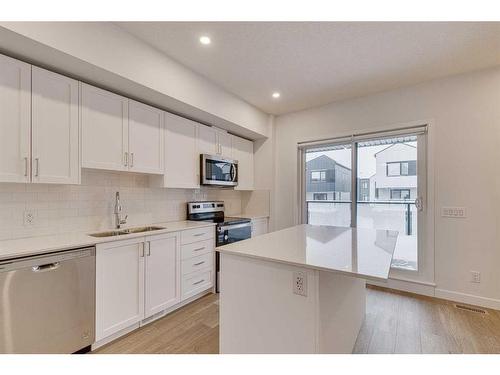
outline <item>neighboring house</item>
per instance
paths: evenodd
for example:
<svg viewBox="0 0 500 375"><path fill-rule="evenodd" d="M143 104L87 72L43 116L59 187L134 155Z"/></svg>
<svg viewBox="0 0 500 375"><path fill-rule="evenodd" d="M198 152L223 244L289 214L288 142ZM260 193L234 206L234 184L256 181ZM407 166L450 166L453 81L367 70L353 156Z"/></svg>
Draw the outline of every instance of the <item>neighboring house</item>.
<svg viewBox="0 0 500 375"><path fill-rule="evenodd" d="M373 180L371 192L371 200L414 200L417 196L417 148L411 145L404 143L396 143L378 152L374 156L376 159L376 174L369 179Z"/></svg>
<svg viewBox="0 0 500 375"><path fill-rule="evenodd" d="M358 179L358 192L357 196L359 201L414 200L417 196L417 148L405 143L395 143L374 154L376 161L376 173L368 178ZM306 169L306 200L326 200L331 201L350 200L351 182L351 169L339 163L324 154L307 162Z"/></svg>
<svg viewBox="0 0 500 375"><path fill-rule="evenodd" d="M339 163L324 154L311 160L306 163L306 188L307 200L350 200L351 173L351 169Z"/></svg>

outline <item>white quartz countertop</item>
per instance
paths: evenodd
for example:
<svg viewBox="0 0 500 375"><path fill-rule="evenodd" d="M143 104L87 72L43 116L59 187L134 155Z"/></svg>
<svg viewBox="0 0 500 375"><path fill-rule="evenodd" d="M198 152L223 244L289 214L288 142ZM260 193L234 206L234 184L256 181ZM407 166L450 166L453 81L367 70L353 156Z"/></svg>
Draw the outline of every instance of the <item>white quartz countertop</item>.
<svg viewBox="0 0 500 375"><path fill-rule="evenodd" d="M132 227L149 226L151 225L164 227L165 229L139 233L134 233L117 236L99 238L90 236L89 233L97 233L115 229L106 229L83 233L69 233L46 236L41 236L9 240L0 241L0 260L15 258L46 253L74 248L97 245L96 244L147 236L193 229L203 227L214 226L215 223L190 221L179 221L177 222L170 222L139 225L124 226L120 229L126 229Z"/></svg>
<svg viewBox="0 0 500 375"><path fill-rule="evenodd" d="M303 224L216 248L221 254L231 254L264 260L290 264L315 269L342 273L351 276L380 280L387 280L398 235L397 231L327 226L316 226Z"/></svg>

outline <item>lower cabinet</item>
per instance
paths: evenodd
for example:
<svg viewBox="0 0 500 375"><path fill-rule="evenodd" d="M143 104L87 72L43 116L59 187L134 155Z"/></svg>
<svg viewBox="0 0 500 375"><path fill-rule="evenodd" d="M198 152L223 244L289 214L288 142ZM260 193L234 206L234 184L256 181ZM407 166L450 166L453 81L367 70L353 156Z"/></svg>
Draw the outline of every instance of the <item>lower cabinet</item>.
<svg viewBox="0 0 500 375"><path fill-rule="evenodd" d="M143 320L144 314L144 238L120 241L96 245L96 341L101 340Z"/></svg>
<svg viewBox="0 0 500 375"><path fill-rule="evenodd" d="M110 341L148 321L155 315L162 316L162 312L170 311L188 302L190 298L213 287L214 248L213 227L208 227L181 232L175 232L148 236L96 245L96 347ZM181 245L181 238L185 239L213 237Z"/></svg>
<svg viewBox="0 0 500 375"><path fill-rule="evenodd" d="M145 263L145 314L144 318L148 318L175 305L180 302L180 250L179 235L176 233L169 233L169 234L147 237L145 245L146 250Z"/></svg>
<svg viewBox="0 0 500 375"><path fill-rule="evenodd" d="M258 219L253 219L252 222L252 230L251 237L255 237L264 234L268 233L268 218L260 218Z"/></svg>

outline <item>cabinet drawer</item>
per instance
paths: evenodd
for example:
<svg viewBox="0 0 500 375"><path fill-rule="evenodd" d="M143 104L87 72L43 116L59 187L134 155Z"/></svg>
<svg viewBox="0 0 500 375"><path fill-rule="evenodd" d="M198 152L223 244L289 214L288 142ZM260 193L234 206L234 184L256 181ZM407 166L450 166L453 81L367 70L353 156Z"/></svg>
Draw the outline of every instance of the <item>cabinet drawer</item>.
<svg viewBox="0 0 500 375"><path fill-rule="evenodd" d="M192 274L184 276L182 280L182 300L186 299L209 288L213 286L213 270L205 270L207 271Z"/></svg>
<svg viewBox="0 0 500 375"><path fill-rule="evenodd" d="M205 254L182 261L181 272L183 276L203 269L212 268L213 264L213 258L214 256L213 251Z"/></svg>
<svg viewBox="0 0 500 375"><path fill-rule="evenodd" d="M215 230L213 226L205 227L182 231L181 236L181 243L182 245L200 241L208 239L213 239Z"/></svg>
<svg viewBox="0 0 500 375"><path fill-rule="evenodd" d="M182 245L181 250L182 260L188 259L202 255L208 253L213 252L214 248L214 243L213 239L209 239L204 241L196 242L190 244Z"/></svg>

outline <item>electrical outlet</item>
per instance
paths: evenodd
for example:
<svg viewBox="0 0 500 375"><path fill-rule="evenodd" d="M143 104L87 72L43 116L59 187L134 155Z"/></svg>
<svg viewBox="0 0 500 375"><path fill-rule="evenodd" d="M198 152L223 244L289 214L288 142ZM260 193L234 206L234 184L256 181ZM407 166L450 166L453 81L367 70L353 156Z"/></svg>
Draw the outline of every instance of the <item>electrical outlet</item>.
<svg viewBox="0 0 500 375"><path fill-rule="evenodd" d="M307 277L306 273L302 272L294 272L293 275L293 293L299 295L303 296L307 296Z"/></svg>
<svg viewBox="0 0 500 375"><path fill-rule="evenodd" d="M24 224L25 226L29 226L34 225L35 221L35 215L34 211L29 210L25 210L24 213Z"/></svg>
<svg viewBox="0 0 500 375"><path fill-rule="evenodd" d="M442 207L442 217L459 218L465 218L466 216L466 208L464 207Z"/></svg>
<svg viewBox="0 0 500 375"><path fill-rule="evenodd" d="M471 271L471 282L474 283L480 283L481 281L481 273L477 271Z"/></svg>

